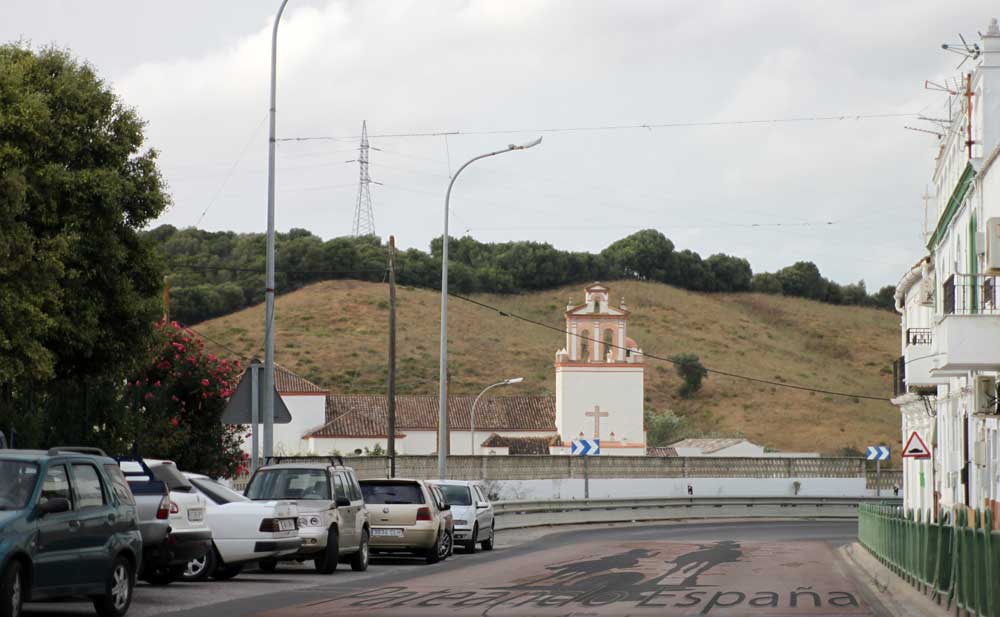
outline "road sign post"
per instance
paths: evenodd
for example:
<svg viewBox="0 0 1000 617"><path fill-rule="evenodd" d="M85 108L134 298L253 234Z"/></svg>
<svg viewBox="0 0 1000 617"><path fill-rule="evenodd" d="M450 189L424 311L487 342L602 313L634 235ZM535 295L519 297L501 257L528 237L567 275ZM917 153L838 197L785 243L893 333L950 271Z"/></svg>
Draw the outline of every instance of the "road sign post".
<svg viewBox="0 0 1000 617"><path fill-rule="evenodd" d="M890 449L886 446L868 446L866 456L867 460L874 460L876 463L876 496L880 496L881 488L881 472L880 465L882 460L889 460L890 454Z"/></svg>
<svg viewBox="0 0 1000 617"><path fill-rule="evenodd" d="M584 485L585 499L589 499L589 464L588 460L590 456L600 455L600 439L577 439L572 441L571 448L571 455L580 456L584 458L583 462L584 474Z"/></svg>

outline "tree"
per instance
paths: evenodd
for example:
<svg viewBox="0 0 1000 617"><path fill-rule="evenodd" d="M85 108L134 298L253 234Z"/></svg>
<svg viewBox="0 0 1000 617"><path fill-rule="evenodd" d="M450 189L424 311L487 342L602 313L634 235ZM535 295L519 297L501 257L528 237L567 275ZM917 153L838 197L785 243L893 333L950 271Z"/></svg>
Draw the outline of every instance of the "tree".
<svg viewBox="0 0 1000 617"><path fill-rule="evenodd" d="M204 353L204 345L199 337L176 322L168 323L161 321L155 325L156 339L149 363L144 370L129 379L130 401L134 416L135 436L140 453L153 453L176 462L179 468L216 477L234 477L243 470L242 432L238 426L221 424L221 417L228 398L236 388L240 370L239 361L232 361Z"/></svg>
<svg viewBox="0 0 1000 617"><path fill-rule="evenodd" d="M659 414L646 412L645 423L648 445L655 447L668 445L677 441L683 438L686 427L683 419L670 412L661 413Z"/></svg>
<svg viewBox="0 0 1000 617"><path fill-rule="evenodd" d="M52 428L79 419L82 387L112 390L103 384L121 383L136 359L135 348L149 337L149 325L158 311L161 274L149 241L139 232L168 205L153 150L143 150L143 123L91 69L64 51L50 48L36 51L20 44L0 46L0 323L0 417L0 421L34 422ZM50 410L55 416L31 420L13 411L29 397L39 410ZM97 427L121 409L101 407L88 423ZM55 388L55 381L78 387Z"/></svg>
<svg viewBox="0 0 1000 617"><path fill-rule="evenodd" d="M891 285L881 287L871 298L873 306L888 310L895 310L895 287Z"/></svg>
<svg viewBox="0 0 1000 617"><path fill-rule="evenodd" d="M698 355L691 353L683 353L670 356L669 360L674 363L678 375L682 378L683 382L678 389L678 394L683 398L689 398L696 392L701 389L703 379L707 377L708 371L701 363Z"/></svg>
<svg viewBox="0 0 1000 617"><path fill-rule="evenodd" d="M674 244L659 231L652 229L647 229L635 233L613 243L603 250L601 254L609 266L609 274L615 277L668 282L672 271Z"/></svg>

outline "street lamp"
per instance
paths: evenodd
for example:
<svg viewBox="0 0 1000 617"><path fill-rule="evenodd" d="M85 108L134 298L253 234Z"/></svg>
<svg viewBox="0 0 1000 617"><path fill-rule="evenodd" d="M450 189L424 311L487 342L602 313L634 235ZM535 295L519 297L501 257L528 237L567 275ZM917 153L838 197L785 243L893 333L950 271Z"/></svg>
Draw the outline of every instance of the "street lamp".
<svg viewBox="0 0 1000 617"><path fill-rule="evenodd" d="M485 393L493 388L500 386L511 385L519 383L523 381L523 377L516 377L499 382L491 385L482 390L476 398L473 403L470 416L470 454L475 455L475 417L477 405L480 399Z"/></svg>
<svg viewBox="0 0 1000 617"><path fill-rule="evenodd" d="M440 479L446 479L447 421L447 320L448 286L448 250L449 240L448 229L450 196L454 183L461 172L475 161L512 151L523 150L539 145L543 139L540 137L533 141L519 146L512 144L506 148L477 156L469 160L460 167L452 177L449 183L445 198L444 219L444 229L442 247L441 315L440 350L439 387L438 470Z"/></svg>
<svg viewBox="0 0 1000 617"><path fill-rule="evenodd" d="M276 138L275 134L276 116L276 53L278 25L288 0L282 1L273 23L270 75L269 139L268 144L268 178L266 256L266 279L265 352L264 377L262 388L264 395L262 412L264 457L273 455L274 392L274 332L273 328L275 305L275 152Z"/></svg>

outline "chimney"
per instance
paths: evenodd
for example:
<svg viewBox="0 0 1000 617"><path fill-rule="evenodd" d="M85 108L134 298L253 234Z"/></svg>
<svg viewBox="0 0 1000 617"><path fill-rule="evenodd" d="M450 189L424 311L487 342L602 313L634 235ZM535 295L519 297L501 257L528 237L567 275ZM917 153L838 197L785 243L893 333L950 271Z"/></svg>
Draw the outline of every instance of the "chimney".
<svg viewBox="0 0 1000 617"><path fill-rule="evenodd" d="M982 67L996 67L1000 66L1000 27L996 18L992 18L989 23L986 33L982 35Z"/></svg>

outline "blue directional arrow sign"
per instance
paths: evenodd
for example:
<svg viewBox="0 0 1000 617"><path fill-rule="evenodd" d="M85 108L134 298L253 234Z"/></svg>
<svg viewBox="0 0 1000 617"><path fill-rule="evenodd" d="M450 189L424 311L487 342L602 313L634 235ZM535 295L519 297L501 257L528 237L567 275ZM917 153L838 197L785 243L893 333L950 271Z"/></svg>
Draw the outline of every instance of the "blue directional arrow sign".
<svg viewBox="0 0 1000 617"><path fill-rule="evenodd" d="M571 455L584 456L600 455L600 439L577 439L572 441L571 450Z"/></svg>
<svg viewBox="0 0 1000 617"><path fill-rule="evenodd" d="M874 460L878 461L889 460L890 456L890 451L888 447L884 446L869 446L867 449L867 460Z"/></svg>

